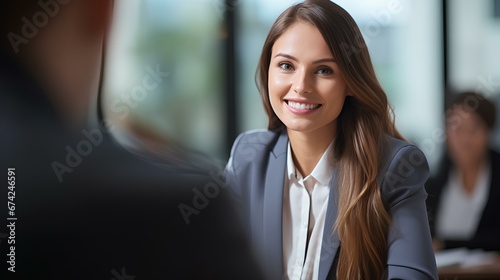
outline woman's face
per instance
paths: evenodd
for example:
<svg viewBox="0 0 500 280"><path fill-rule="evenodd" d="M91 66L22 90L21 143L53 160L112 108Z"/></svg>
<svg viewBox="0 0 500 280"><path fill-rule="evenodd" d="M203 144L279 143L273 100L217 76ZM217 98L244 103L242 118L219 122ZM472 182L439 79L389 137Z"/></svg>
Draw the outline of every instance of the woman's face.
<svg viewBox="0 0 500 280"><path fill-rule="evenodd" d="M472 164L478 164L479 161L483 159L488 148L490 132L486 125L477 114L460 106L452 109L447 117L447 124L446 128L448 148L452 159L460 166L466 166Z"/></svg>
<svg viewBox="0 0 500 280"><path fill-rule="evenodd" d="M289 130L304 132L318 132L328 134L336 131L336 120L342 109L346 95L346 85L340 70L329 48L318 29L312 25L300 21L290 26L276 41L273 45L269 69L268 87L270 103L275 113Z"/></svg>

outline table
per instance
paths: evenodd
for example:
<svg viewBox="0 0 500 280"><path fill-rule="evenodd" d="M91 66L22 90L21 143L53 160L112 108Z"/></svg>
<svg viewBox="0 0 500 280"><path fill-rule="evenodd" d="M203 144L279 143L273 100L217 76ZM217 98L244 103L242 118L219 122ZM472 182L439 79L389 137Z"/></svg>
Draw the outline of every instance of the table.
<svg viewBox="0 0 500 280"><path fill-rule="evenodd" d="M446 267L438 269L439 279L444 280L454 280L491 279L495 279L500 280L500 256L498 256L493 264L483 265L471 267L464 268L457 266Z"/></svg>

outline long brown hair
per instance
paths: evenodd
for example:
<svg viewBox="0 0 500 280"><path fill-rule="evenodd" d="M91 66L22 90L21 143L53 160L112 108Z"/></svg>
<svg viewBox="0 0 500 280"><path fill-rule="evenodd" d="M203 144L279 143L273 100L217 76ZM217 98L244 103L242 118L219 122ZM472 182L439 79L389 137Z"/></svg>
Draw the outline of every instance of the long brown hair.
<svg viewBox="0 0 500 280"><path fill-rule="evenodd" d="M393 112L388 102L387 97L376 77L366 45L359 29L352 17L338 5L327 0L312 0L294 5L283 12L272 26L263 47L256 75L256 80L269 121L268 128L273 131L285 126L274 112L269 101L268 84L268 74L273 44L295 22L302 21L313 25L319 30L330 49L341 71L348 91L353 96L347 96L342 111L339 116L334 150L339 172L339 207L335 228L338 232L341 243L340 255L336 273L338 279L381 279L387 264L387 236L391 221L388 212L382 199L378 182L381 152L385 135L403 139L394 126Z"/></svg>

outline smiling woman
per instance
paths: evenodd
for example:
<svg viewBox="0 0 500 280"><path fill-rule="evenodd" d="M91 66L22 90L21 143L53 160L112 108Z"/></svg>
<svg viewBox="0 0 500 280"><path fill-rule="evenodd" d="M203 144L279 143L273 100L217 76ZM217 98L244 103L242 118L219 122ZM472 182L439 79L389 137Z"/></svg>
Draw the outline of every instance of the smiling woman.
<svg viewBox="0 0 500 280"><path fill-rule="evenodd" d="M291 141L300 139L301 135L307 135L311 139L315 139L314 147L317 151L309 151L309 156L316 154L317 159L311 158L310 162L297 162L298 168L301 173L307 175L311 172L322 153L333 139L337 128L337 119L342 109L347 94L345 82L341 72L329 48L318 29L311 24L299 21L288 28L278 39L273 46L269 71L269 98L273 110L280 120L286 125ZM292 143L295 152L298 148L299 143Z"/></svg>
<svg viewBox="0 0 500 280"><path fill-rule="evenodd" d="M257 72L257 82L265 109L269 119L268 130L242 133L235 141L226 170L226 180L243 207L253 241L269 279L345 279L437 279L425 204L426 193L423 186L429 175L427 162L424 155L417 147L406 142L395 128L391 109L384 91L377 80L363 36L351 16L338 5L326 0L312 0L294 5L282 13L273 25L264 43Z"/></svg>

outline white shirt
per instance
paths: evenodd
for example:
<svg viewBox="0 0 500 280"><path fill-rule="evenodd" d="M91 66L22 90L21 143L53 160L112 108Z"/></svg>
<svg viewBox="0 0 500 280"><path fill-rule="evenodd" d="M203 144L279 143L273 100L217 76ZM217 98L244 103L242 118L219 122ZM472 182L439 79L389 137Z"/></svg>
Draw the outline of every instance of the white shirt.
<svg viewBox="0 0 500 280"><path fill-rule="evenodd" d="M330 190L329 183L333 175L332 141L311 173L305 179L295 167L292 156L290 144L288 144L287 155L287 173L285 177L285 181L283 203L283 250L284 270L286 279L317 279L319 272L319 265L325 218Z"/></svg>
<svg viewBox="0 0 500 280"><path fill-rule="evenodd" d="M489 165L485 165L480 171L479 175L475 183L475 187L472 194L466 192L459 175L454 169L450 171L448 183L444 188L441 197L441 201L437 216L436 230L437 236L441 239L467 240L473 237L477 229L479 223L481 219L484 208L487 202L490 185L491 169Z"/></svg>

